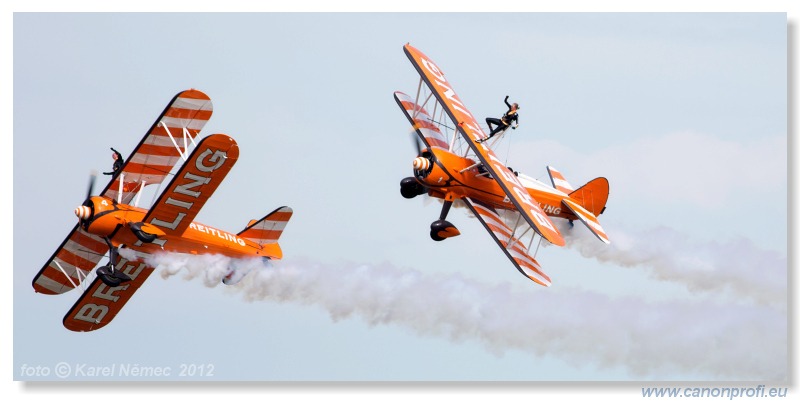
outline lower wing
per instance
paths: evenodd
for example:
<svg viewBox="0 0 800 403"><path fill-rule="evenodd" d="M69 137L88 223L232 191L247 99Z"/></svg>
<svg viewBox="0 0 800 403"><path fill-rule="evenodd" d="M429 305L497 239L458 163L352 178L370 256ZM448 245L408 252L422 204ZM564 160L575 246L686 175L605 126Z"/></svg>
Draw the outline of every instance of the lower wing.
<svg viewBox="0 0 800 403"><path fill-rule="evenodd" d="M494 208L479 201L469 198L464 198L465 203L471 210L492 236L498 245L521 273L533 281L544 286L550 286L551 280L546 274L541 271L541 267L535 259L529 255L528 249L517 238L513 237L513 231L503 220Z"/></svg>
<svg viewBox="0 0 800 403"><path fill-rule="evenodd" d="M59 294L72 290L82 283L108 251L108 246L102 239L83 230L80 226L76 225L60 246L33 279L32 284L35 291L39 293L52 295Z"/></svg>
<svg viewBox="0 0 800 403"><path fill-rule="evenodd" d="M132 279L116 287L109 287L97 277L65 316L63 320L64 325L68 330L84 332L96 330L109 324L154 270L155 269L142 262L130 262L120 257L116 267Z"/></svg>

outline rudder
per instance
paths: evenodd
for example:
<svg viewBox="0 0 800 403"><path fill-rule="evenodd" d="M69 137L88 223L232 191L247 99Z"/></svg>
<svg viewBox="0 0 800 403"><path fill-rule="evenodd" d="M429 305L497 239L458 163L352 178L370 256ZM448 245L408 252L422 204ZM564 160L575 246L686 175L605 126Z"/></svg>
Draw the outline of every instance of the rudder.
<svg viewBox="0 0 800 403"><path fill-rule="evenodd" d="M569 197L577 202L588 211L597 216L604 212L609 195L609 183L607 179L603 177L599 177L590 181L583 186L574 191L569 193Z"/></svg>

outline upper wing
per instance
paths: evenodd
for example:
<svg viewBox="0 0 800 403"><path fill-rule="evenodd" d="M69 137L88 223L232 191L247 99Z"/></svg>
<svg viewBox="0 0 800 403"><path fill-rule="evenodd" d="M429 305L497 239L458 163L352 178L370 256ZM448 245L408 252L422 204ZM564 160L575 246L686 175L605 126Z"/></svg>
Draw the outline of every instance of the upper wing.
<svg viewBox="0 0 800 403"><path fill-rule="evenodd" d="M433 120L424 108L416 104L414 100L406 94L398 91L394 93L394 98L404 113L423 142L429 147L437 147L445 150L449 149L446 137L442 134L437 125L433 123Z"/></svg>
<svg viewBox="0 0 800 403"><path fill-rule="evenodd" d="M191 223L205 203L217 188L235 163L238 158L239 152L238 146L234 139L224 134L214 134L203 138L174 177L168 186L148 212L143 221L156 226L169 235L181 235Z"/></svg>
<svg viewBox="0 0 800 403"><path fill-rule="evenodd" d="M63 325L68 329L74 331L92 331L103 327L113 320L118 313L155 269L142 262L129 262L120 257L116 267L132 278L118 287L109 287L97 277L63 318Z"/></svg>
<svg viewBox="0 0 800 403"><path fill-rule="evenodd" d="M505 166L484 143L476 143L475 140L486 138L485 134L480 126L455 93L438 66L420 51L407 44L404 47L405 52L423 79L451 118L457 125L459 131L494 179L504 191L510 202L514 204L523 217L539 234L550 242L559 246L565 245L565 241L552 222L541 209L538 204L530 195L514 174L508 170Z"/></svg>
<svg viewBox="0 0 800 403"><path fill-rule="evenodd" d="M192 89L181 92L175 96L125 162L120 172L106 187L101 194L123 203L128 204L135 194L145 186L152 184L160 184L173 168L179 159L186 156L188 148L212 115L212 104L209 97L201 91Z"/></svg>
<svg viewBox="0 0 800 403"><path fill-rule="evenodd" d="M108 251L108 247L102 239L83 230L80 226L76 225L64 241L34 278L32 283L35 291L44 294L60 294L73 289L85 280L87 276Z"/></svg>
<svg viewBox="0 0 800 403"><path fill-rule="evenodd" d="M544 286L551 286L551 280L546 274L541 271L541 267L535 259L529 255L527 248L522 244L518 238L512 237L513 232L509 226L507 226L497 212L491 207L477 200L466 198L464 200L466 204L489 232L506 255L520 272L527 277L535 282Z"/></svg>

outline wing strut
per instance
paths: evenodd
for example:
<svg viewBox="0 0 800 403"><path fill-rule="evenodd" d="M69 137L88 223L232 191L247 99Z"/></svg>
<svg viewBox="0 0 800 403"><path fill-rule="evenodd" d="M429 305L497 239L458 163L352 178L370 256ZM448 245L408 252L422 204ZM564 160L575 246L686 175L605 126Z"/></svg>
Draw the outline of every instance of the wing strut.
<svg viewBox="0 0 800 403"><path fill-rule="evenodd" d="M134 204L135 207L138 207L142 192L145 187L147 183L147 182L143 180L141 183L140 189L138 193L137 194Z"/></svg>
<svg viewBox="0 0 800 403"><path fill-rule="evenodd" d="M413 102L417 105L419 105L419 98L421 91L423 80L424 79L420 78L416 95L415 102ZM413 115L412 116L412 120L416 117L418 112L421 108L415 110Z"/></svg>
<svg viewBox="0 0 800 403"><path fill-rule="evenodd" d="M122 172L120 172L119 186L118 197L117 203L122 203L123 188L124 180L124 173Z"/></svg>

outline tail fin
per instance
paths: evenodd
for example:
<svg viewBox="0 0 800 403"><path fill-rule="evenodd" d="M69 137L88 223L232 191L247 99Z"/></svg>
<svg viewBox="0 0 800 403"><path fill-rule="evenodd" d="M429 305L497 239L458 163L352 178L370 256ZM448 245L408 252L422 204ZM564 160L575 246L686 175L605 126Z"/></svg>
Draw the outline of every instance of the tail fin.
<svg viewBox="0 0 800 403"><path fill-rule="evenodd" d="M293 210L290 207L282 206L268 214L260 220L251 220L248 224L246 228L236 235L259 244L270 244L277 243L287 223L293 214Z"/></svg>
<svg viewBox="0 0 800 403"><path fill-rule="evenodd" d="M583 186L573 192L569 193L569 197L577 202L594 215L597 216L603 213L609 196L609 183L607 179L603 177L599 177L592 180Z"/></svg>

